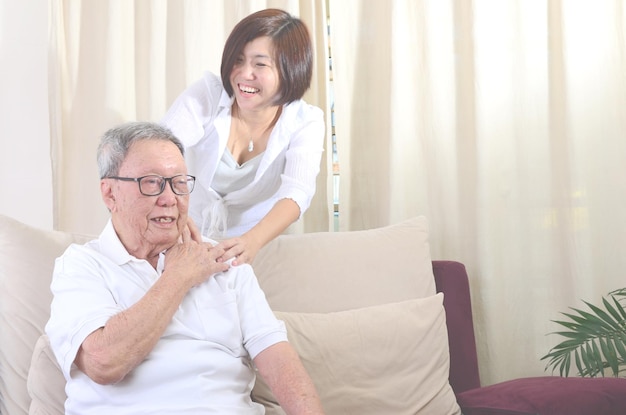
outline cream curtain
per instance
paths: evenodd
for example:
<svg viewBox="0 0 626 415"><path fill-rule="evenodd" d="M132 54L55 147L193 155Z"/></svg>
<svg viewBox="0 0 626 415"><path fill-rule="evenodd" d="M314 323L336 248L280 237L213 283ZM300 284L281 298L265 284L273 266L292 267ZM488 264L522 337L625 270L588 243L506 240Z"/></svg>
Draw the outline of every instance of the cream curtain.
<svg viewBox="0 0 626 415"><path fill-rule="evenodd" d="M545 363L539 359L562 338L546 335L559 328L553 323L568 306L584 307L580 299L598 302L602 294L626 285L626 178L626 7L621 0L393 0L386 2L329 0L330 32L337 143L340 169L339 222L343 231L386 225L421 213L430 219L432 257L464 261L470 275L483 385L516 377L543 375ZM379 260L411 262L411 258L383 258Z"/></svg>
<svg viewBox="0 0 626 415"><path fill-rule="evenodd" d="M304 99L328 112L326 90L328 52L325 2L321 0L228 1L223 0L52 0L50 7L50 78L51 138L55 213L55 229L93 234L99 232L109 216L100 199L95 153L100 135L107 129L122 122L134 120L158 121L178 94L206 70L219 73L223 45L233 26L242 18L252 12L269 7L281 8L301 17L311 29L317 60L312 87ZM328 150L318 180L316 196L302 221L292 227L291 232L328 230L332 206L332 187L326 183L333 178L328 175L326 165L333 163Z"/></svg>

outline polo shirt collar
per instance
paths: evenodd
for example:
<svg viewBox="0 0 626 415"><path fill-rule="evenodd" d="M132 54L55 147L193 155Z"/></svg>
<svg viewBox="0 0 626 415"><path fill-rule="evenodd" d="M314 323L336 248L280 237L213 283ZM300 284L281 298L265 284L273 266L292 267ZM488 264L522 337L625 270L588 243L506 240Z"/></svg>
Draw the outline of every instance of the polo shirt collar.
<svg viewBox="0 0 626 415"><path fill-rule="evenodd" d="M123 265L130 262L137 261L147 261L143 259L139 259L130 254L124 246L118 236L112 223L112 219L109 219L98 239L101 253L107 257L117 265ZM161 274L164 264L164 251L159 254L157 269Z"/></svg>

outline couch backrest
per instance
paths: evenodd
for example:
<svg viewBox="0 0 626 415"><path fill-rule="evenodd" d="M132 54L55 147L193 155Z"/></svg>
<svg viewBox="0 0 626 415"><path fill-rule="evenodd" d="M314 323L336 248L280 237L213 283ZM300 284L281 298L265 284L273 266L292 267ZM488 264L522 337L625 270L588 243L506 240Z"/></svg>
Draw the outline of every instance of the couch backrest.
<svg viewBox="0 0 626 415"><path fill-rule="evenodd" d="M0 414L23 415L28 413L30 401L26 386L26 381L34 347L37 340L43 332L43 328L49 317L50 302L52 297L49 289L54 261L72 241L82 243L91 238L85 236L53 231L46 231L29 226L6 216L0 215Z"/></svg>
<svg viewBox="0 0 626 415"><path fill-rule="evenodd" d="M428 222L424 216L409 219L397 224L369 230L346 232L324 232L293 235L280 235L260 251L253 264L256 274L272 308L279 311L312 312L321 313L346 310L401 301L435 295L435 287L429 245Z"/></svg>

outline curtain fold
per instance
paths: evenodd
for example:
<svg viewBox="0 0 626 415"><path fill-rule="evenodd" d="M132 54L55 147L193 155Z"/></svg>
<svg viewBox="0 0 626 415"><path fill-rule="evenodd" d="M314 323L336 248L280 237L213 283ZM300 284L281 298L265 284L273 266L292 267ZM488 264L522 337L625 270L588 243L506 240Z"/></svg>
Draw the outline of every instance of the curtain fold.
<svg viewBox="0 0 626 415"><path fill-rule="evenodd" d="M550 0L528 2L521 0L393 0L386 3L351 0L329 0L336 133L340 168L339 229L354 230L383 226L423 213L430 220L432 257L465 262L471 278L475 322L483 384L544 373L545 362L539 359L561 339L546 334L559 329L552 322L571 306L583 306L582 299L597 303L602 295L624 285L626 230L626 162L626 60L624 10L622 1ZM411 258L393 258L410 263Z"/></svg>
<svg viewBox="0 0 626 415"><path fill-rule="evenodd" d="M55 0L51 2L50 67L51 144L52 148L54 199L54 229L92 234L99 232L109 215L100 199L95 153L100 137L105 130L126 121L139 120L158 121L177 96L206 70L219 74L223 45L233 26L246 15L267 7L281 8L301 17L310 28L317 58L312 87L304 99L328 112L327 83L327 61L326 9L324 0L306 1L240 1L236 2L217 0L111 0L95 1ZM317 184L317 193L303 219L288 231L293 232L328 230L332 206L328 181L333 178L326 173L325 160ZM324 156L331 159L330 150Z"/></svg>

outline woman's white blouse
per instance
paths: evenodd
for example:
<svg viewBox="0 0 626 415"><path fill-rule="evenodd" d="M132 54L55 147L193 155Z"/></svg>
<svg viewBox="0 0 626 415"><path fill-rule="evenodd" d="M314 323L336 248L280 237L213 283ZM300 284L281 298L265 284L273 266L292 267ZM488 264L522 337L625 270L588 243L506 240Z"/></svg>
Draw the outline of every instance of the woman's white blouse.
<svg viewBox="0 0 626 415"><path fill-rule="evenodd" d="M273 129L254 178L251 183L222 197L213 189L213 182L218 165L225 151L230 131L232 98L224 91L220 78L207 71L202 78L193 84L177 98L161 121L182 141L186 148L186 158L189 174L196 176L196 186L190 197L190 215L205 236L216 239L241 235L257 224L279 200L286 198L294 200L300 208L300 216L307 210L315 193L317 176L320 170L320 163L324 145L325 127L323 113L320 109L301 100L285 105L282 112Z"/></svg>

